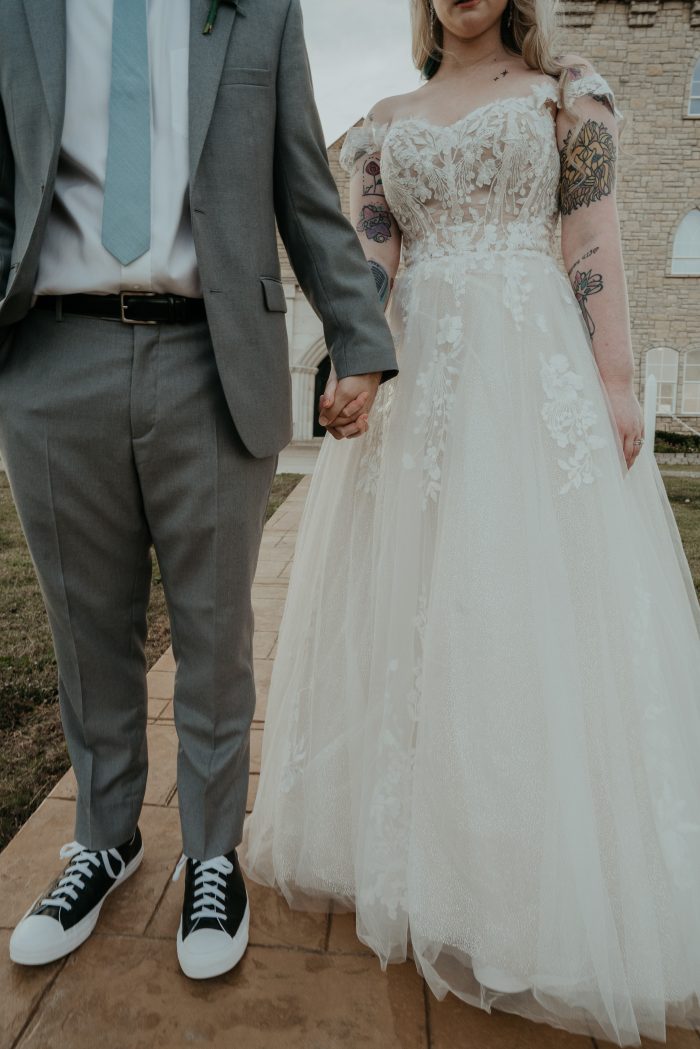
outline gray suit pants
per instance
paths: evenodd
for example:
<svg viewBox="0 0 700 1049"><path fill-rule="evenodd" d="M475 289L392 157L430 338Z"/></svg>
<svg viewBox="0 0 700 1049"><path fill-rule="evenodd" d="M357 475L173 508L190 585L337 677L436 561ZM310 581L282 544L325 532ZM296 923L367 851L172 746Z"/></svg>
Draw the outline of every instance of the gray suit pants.
<svg viewBox="0 0 700 1049"><path fill-rule="evenodd" d="M206 324L134 326L65 314L63 320L35 310L12 333L0 352L0 447L49 614L57 656L62 720L78 784L76 839L93 850L112 847L129 839L139 818L147 775L145 634L150 581L150 546L157 551L169 610L176 661L175 718L179 738L178 791L185 853L202 860L231 850L241 839L249 770L249 731L254 711L251 588L276 456L256 460L242 445L225 402Z"/></svg>

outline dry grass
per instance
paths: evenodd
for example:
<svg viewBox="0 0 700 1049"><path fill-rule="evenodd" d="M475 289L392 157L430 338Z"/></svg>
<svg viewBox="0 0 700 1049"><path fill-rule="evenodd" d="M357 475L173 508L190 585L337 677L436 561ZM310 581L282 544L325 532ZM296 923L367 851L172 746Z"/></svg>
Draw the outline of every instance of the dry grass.
<svg viewBox="0 0 700 1049"><path fill-rule="evenodd" d="M50 632L40 592L12 500L6 476L0 471L0 849L12 837L69 766L58 710L56 670ZM149 668L170 644L170 633L162 582L154 556L147 650ZM298 475L283 474L276 477L267 511L268 518L302 478Z"/></svg>

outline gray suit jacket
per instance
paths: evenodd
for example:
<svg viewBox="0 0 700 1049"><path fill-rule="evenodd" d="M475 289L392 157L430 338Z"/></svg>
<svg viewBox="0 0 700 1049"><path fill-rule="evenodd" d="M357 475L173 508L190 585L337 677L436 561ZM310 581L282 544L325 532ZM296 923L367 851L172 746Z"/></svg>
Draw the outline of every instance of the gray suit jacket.
<svg viewBox="0 0 700 1049"><path fill-rule="evenodd" d="M278 452L291 438L291 402L284 297L276 243L275 217L299 283L323 323L327 345L339 377L369 372L397 373L393 343L356 235L342 214L337 190L329 169L308 66L299 0L222 0L213 34L201 34L210 0L191 0L190 121L191 206L196 249L217 365L233 419L246 446L258 458ZM65 0L2 0L0 7L0 298L0 336L29 311L43 236L51 206L61 141L65 95L66 29Z"/></svg>

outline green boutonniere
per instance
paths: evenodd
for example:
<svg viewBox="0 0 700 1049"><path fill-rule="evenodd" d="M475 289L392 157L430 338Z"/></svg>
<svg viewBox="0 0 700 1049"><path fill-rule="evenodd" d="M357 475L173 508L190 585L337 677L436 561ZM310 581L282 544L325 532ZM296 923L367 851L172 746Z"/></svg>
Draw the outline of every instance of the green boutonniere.
<svg viewBox="0 0 700 1049"><path fill-rule="evenodd" d="M219 9L221 3L228 3L230 6L237 7L237 0L211 0L208 15L203 30L203 35L210 35L213 31L216 21Z"/></svg>

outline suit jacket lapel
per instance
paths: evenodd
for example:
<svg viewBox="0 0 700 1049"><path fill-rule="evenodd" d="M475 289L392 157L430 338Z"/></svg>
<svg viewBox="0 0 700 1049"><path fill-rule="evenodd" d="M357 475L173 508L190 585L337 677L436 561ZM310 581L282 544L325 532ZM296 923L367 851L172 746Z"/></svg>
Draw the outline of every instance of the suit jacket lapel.
<svg viewBox="0 0 700 1049"><path fill-rule="evenodd" d="M205 36L202 31L210 4L208 0L191 0L190 7L189 105L189 134L190 176L193 183L212 115L233 24L236 16L235 5L221 2L215 25L211 34Z"/></svg>
<svg viewBox="0 0 700 1049"><path fill-rule="evenodd" d="M25 12L29 27L46 106L54 134L55 143L59 140L62 132L65 106L66 76L66 0L23 0Z"/></svg>

